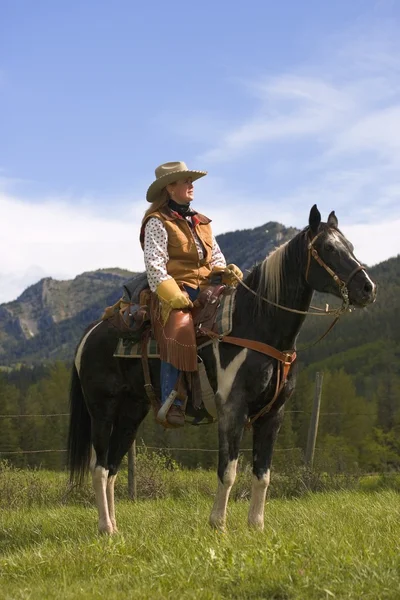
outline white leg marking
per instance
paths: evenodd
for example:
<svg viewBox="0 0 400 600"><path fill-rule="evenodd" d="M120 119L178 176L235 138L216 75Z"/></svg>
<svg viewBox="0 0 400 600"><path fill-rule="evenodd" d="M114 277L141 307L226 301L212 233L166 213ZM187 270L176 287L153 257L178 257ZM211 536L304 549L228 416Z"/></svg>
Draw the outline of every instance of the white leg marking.
<svg viewBox="0 0 400 600"><path fill-rule="evenodd" d="M224 370L221 365L219 350L219 345L215 344L213 346L213 351L217 366L217 392L222 403L225 403L233 386L237 373L247 356L248 351L247 347L240 351Z"/></svg>
<svg viewBox="0 0 400 600"><path fill-rule="evenodd" d="M94 471L95 469L97 458L96 452L92 444L91 449L91 453L89 469L93 476Z"/></svg>
<svg viewBox="0 0 400 600"><path fill-rule="evenodd" d="M224 530L225 526L227 505L231 489L235 481L237 465L237 459L229 462L225 471L222 484L218 478L218 486L214 503L210 517L210 525L216 528Z"/></svg>
<svg viewBox="0 0 400 600"><path fill-rule="evenodd" d="M93 326L85 335L81 341L75 355L75 364L78 374L80 373L81 359L84 346L89 336L94 330L94 329L104 321L100 321L100 322Z"/></svg>
<svg viewBox="0 0 400 600"><path fill-rule="evenodd" d="M104 533L113 534L113 526L109 514L106 490L107 486L108 470L98 465L94 470L92 475L96 504L98 511L99 520L98 527L100 533Z"/></svg>
<svg viewBox="0 0 400 600"><path fill-rule="evenodd" d="M263 531L264 525L264 515L265 499L270 480L270 472L269 468L261 479L259 479L255 476L253 476L252 490L248 518L248 522L249 526Z"/></svg>
<svg viewBox="0 0 400 600"><path fill-rule="evenodd" d="M108 505L108 509L109 515L113 528L114 533L118 531L116 523L115 509L114 494L114 486L117 475L113 475L109 477L108 476L106 492Z"/></svg>

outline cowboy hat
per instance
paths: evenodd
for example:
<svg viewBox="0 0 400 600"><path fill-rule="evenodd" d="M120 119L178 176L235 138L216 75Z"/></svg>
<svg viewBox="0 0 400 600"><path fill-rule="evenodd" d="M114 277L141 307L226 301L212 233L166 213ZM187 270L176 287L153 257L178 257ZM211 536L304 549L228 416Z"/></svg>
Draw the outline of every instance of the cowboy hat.
<svg viewBox="0 0 400 600"><path fill-rule="evenodd" d="M167 185L181 179L190 178L194 181L206 175L207 171L189 170L184 162L169 162L158 166L155 170L156 179L149 187L146 194L146 198L148 202L152 202L157 199L159 192Z"/></svg>

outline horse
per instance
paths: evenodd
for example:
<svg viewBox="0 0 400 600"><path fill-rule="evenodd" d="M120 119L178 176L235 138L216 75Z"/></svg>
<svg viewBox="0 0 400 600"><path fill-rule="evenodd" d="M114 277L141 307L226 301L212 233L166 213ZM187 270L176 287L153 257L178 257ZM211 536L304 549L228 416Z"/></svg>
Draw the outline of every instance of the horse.
<svg viewBox="0 0 400 600"><path fill-rule="evenodd" d="M235 480L240 443L246 425L251 419L253 434L252 472L253 476L248 521L249 527L262 530L264 526L264 510L266 494L270 481L270 471L274 445L283 419L285 402L295 389L295 369L291 368L278 387L280 361L258 350L264 343L293 358L299 332L309 310L314 290L342 298L347 306L364 307L376 300L376 286L361 263L355 258L353 246L338 228L338 220L333 210L323 223L318 209L315 205L310 209L308 225L288 242L275 249L265 260L257 264L237 288L232 323L232 336L236 339L247 341L247 348L218 338L198 351L214 391L217 412L219 449L217 475L217 490L209 521L214 528L225 530L228 498ZM88 327L77 347L71 378L68 444L68 463L71 482L81 482L90 469L98 513L98 528L101 533L111 534L117 531L114 497L114 483L122 460L135 439L138 427L151 408L144 389L145 382L141 361L112 357L120 334L108 321L98 321ZM158 359L149 359L149 368L155 391L159 393L160 363Z"/></svg>

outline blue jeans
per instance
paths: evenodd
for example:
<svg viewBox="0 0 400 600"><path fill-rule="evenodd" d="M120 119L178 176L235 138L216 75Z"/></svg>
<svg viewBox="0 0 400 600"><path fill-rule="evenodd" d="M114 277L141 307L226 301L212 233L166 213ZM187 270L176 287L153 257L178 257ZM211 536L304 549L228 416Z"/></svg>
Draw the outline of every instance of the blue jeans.
<svg viewBox="0 0 400 600"><path fill-rule="evenodd" d="M166 400L171 392L174 388L177 382L180 372L177 368L170 364L164 361L161 361L161 403L163 404ZM200 291L200 288L195 289L188 286L184 286L184 287L188 294L191 301L193 302L197 297ZM183 404L178 398L173 404L180 405Z"/></svg>

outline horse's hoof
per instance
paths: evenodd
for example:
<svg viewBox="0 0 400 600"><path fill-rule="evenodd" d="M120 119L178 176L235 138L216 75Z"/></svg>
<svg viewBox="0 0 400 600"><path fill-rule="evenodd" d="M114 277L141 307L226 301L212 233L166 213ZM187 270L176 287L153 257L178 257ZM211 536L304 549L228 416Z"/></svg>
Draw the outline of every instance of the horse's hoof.
<svg viewBox="0 0 400 600"><path fill-rule="evenodd" d="M264 529L264 522L262 521L256 520L252 521L248 520L248 527L253 530L262 532Z"/></svg>
<svg viewBox="0 0 400 600"><path fill-rule="evenodd" d="M107 522L109 523L105 523L99 524L98 530L99 534L104 535L111 535L116 532L111 522Z"/></svg>
<svg viewBox="0 0 400 600"><path fill-rule="evenodd" d="M218 519L213 519L211 516L209 520L209 526L210 524L211 528L218 532L222 533L226 533L226 523L224 520Z"/></svg>

